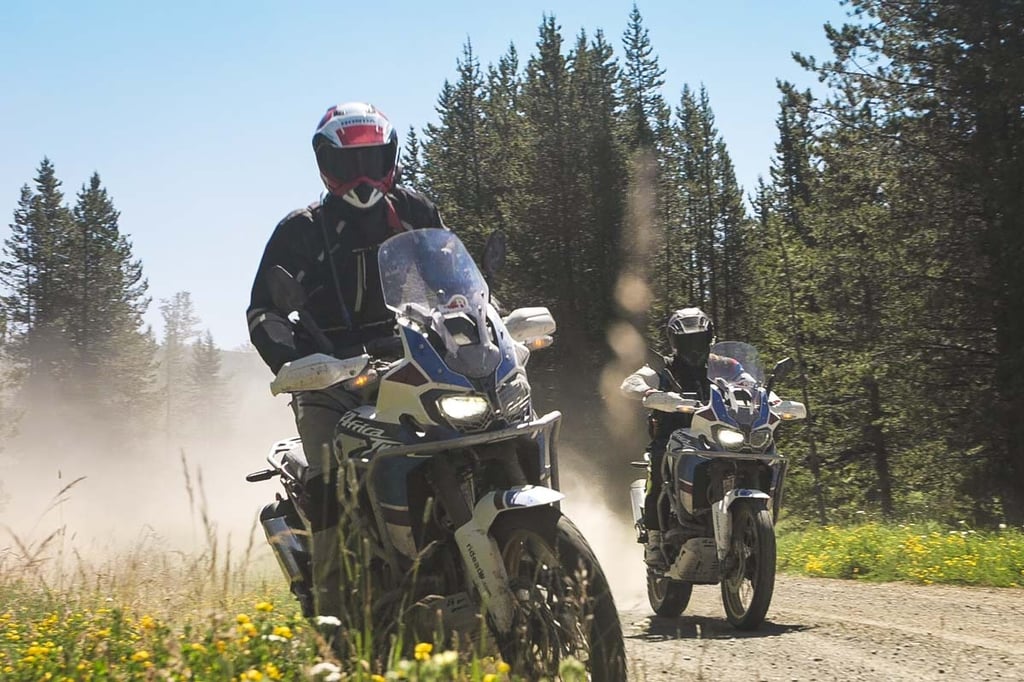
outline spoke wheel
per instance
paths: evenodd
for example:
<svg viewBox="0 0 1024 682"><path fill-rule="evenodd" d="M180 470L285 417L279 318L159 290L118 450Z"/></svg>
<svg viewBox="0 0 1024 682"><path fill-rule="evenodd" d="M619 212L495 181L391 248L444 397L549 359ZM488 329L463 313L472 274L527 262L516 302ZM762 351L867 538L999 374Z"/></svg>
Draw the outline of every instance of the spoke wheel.
<svg viewBox="0 0 1024 682"><path fill-rule="evenodd" d="M776 546L774 530L769 511L758 509L749 503L739 502L734 505L731 547L727 560L731 566L723 578L721 585L722 598L728 620L736 629L747 630L756 628L763 622L772 598L776 569Z"/></svg>
<svg viewBox="0 0 1024 682"><path fill-rule="evenodd" d="M590 547L577 528L554 507L538 507L508 512L499 516L493 527L517 603L517 611L510 641L499 642L503 656L511 663L513 674L530 679L556 676L563 661L571 656L584 666L591 681L616 682L626 679L624 647L618 615L604 574Z"/></svg>

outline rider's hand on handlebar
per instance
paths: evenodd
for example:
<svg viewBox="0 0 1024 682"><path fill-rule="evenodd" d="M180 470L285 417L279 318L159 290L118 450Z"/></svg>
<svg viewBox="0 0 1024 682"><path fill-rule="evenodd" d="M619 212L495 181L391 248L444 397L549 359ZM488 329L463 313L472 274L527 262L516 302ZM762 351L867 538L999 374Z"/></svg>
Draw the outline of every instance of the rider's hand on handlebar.
<svg viewBox="0 0 1024 682"><path fill-rule="evenodd" d="M690 403L675 392L668 392L656 390L651 390L642 398L642 404L646 407L650 409L666 412L671 412L684 411L684 408Z"/></svg>

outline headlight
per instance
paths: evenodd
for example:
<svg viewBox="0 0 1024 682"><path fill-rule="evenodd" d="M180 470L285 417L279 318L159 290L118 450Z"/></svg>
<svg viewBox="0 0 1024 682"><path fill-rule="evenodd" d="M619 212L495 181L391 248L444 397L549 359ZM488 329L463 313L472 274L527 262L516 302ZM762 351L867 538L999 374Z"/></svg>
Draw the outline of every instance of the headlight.
<svg viewBox="0 0 1024 682"><path fill-rule="evenodd" d="M744 440L743 434L737 431L723 428L718 430L716 434L716 438L722 447L730 448L740 446L743 444Z"/></svg>
<svg viewBox="0 0 1024 682"><path fill-rule="evenodd" d="M751 431L749 443L751 447L757 450L763 449L770 443L772 435L770 428L761 428Z"/></svg>
<svg viewBox="0 0 1024 682"><path fill-rule="evenodd" d="M448 395L438 399L438 407L444 416L453 421L461 422L479 420L486 416L490 409L487 400L481 396L465 395Z"/></svg>

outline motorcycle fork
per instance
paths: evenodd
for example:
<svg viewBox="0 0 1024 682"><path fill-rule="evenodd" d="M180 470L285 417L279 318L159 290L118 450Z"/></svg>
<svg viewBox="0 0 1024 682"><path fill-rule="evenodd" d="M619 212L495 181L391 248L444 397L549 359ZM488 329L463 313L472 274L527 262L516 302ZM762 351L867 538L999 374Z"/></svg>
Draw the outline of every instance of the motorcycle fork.
<svg viewBox="0 0 1024 682"><path fill-rule="evenodd" d="M476 588L483 601L483 605L498 633L505 634L511 630L514 611L514 596L511 591L509 579L499 547L486 528L482 528L473 522L473 510L463 494L454 465L449 457L435 457L432 463L432 477L438 496L455 528L455 537L467 574Z"/></svg>

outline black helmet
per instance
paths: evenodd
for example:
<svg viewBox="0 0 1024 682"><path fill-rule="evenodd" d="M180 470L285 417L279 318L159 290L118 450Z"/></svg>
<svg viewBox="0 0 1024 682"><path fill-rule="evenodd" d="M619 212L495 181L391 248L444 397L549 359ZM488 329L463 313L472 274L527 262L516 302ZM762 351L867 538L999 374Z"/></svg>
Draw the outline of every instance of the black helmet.
<svg viewBox="0 0 1024 682"><path fill-rule="evenodd" d="M710 317L699 308L693 307L679 309L672 313L668 320L666 328L667 337L673 354L685 365L695 368L706 366L711 345L715 343L715 331L714 324Z"/></svg>

